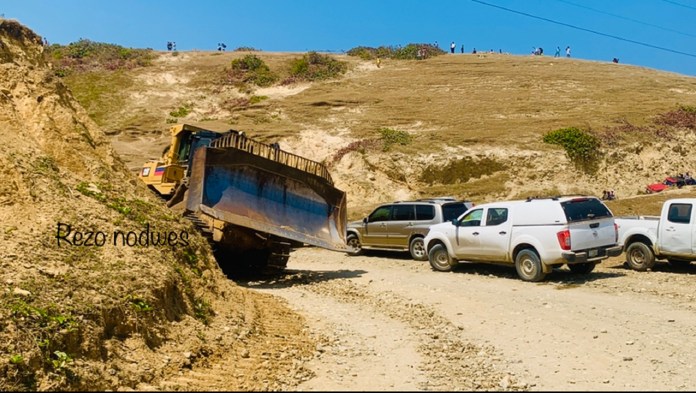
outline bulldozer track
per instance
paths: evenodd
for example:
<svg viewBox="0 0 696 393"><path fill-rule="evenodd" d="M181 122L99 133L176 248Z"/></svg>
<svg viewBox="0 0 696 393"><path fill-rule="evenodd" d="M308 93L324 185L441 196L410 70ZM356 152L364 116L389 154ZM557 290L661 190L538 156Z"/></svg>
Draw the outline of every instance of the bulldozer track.
<svg viewBox="0 0 696 393"><path fill-rule="evenodd" d="M277 238L275 239L269 239L269 252L266 267L273 269L277 269L281 270L285 268L289 259L292 248L292 243ZM213 250L216 250L218 244L213 239L213 230L197 213L188 211L182 216L191 222L208 242Z"/></svg>
<svg viewBox="0 0 696 393"><path fill-rule="evenodd" d="M199 232L208 240L211 245L214 245L213 238L213 232L209 225L203 220L194 212L187 212L182 216L191 222L192 222Z"/></svg>

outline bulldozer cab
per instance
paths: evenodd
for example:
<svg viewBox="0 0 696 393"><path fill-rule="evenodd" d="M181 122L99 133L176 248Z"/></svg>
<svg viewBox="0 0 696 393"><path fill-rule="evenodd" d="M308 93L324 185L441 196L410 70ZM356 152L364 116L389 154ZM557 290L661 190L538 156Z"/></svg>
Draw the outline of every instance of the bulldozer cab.
<svg viewBox="0 0 696 393"><path fill-rule="evenodd" d="M175 164L186 168L185 176L188 176L190 171L190 162L192 158L192 153L198 148L202 146L209 146L212 141L220 137L221 133L205 130L195 130L183 129L174 137L176 141L174 146L178 145L178 149L174 153L169 160L170 164Z"/></svg>
<svg viewBox="0 0 696 393"><path fill-rule="evenodd" d="M209 146L212 141L229 132L238 132L233 130L222 132L218 132L201 128L190 124L180 124L170 127L171 143L164 149L161 159L147 162L142 167L139 177L155 192L166 199L172 195L182 180L190 175L190 162L196 149L202 146Z"/></svg>

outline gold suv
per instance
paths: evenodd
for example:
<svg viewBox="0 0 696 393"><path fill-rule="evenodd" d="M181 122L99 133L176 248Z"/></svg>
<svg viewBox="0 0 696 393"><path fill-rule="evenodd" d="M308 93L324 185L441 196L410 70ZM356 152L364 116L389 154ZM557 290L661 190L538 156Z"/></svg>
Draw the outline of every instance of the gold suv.
<svg viewBox="0 0 696 393"><path fill-rule="evenodd" d="M370 214L361 220L348 223L347 232L347 244L350 250L348 255L361 255L364 249L403 251L409 251L413 259L421 261L429 260L424 246L423 239L428 232L431 225L453 220L457 218L467 210L475 205L470 201L459 201L452 197L439 197L437 198L421 199L413 201L401 201L380 205Z"/></svg>

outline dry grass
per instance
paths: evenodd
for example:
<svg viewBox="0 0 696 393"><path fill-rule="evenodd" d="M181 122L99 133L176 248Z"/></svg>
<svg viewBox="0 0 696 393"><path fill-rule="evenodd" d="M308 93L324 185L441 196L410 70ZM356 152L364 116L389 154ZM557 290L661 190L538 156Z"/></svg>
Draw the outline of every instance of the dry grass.
<svg viewBox="0 0 696 393"><path fill-rule="evenodd" d="M696 106L696 78L621 64L539 56L488 55L445 55L421 61L383 60L379 68L372 62L345 55L334 55L349 64L349 72L340 79L243 91L217 83L226 66L250 52L181 52L176 55L165 52L150 67L126 72L134 81L119 78L115 89L103 91L97 100L90 101L89 95L81 92L87 84L74 79L66 81L95 120L110 132L128 131L131 138L125 148L132 167L138 165L138 152L152 150L148 145L173 121L217 122L268 142L282 140L299 154L327 162L359 141L378 139L383 128L410 133L411 143L392 146L389 152L370 151L371 161L357 166L332 163L334 177L348 193L350 210L411 196L442 194L485 201L498 198L525 197L529 195L581 192L601 195L602 188L615 188L620 197L640 194L647 184L678 172L696 170L696 163L678 145L693 143L693 134L655 128L655 118L682 105ZM585 174L570 166L563 149L542 143L543 134L567 126L594 132L602 140L605 159L596 174ZM446 168L449 162L483 155L499 162L507 169L488 172L484 178L473 177L464 182L429 183L421 181L422 171L434 164ZM283 79L292 60L301 57L303 53L253 52ZM183 105L191 105L191 114L173 120L169 114ZM352 185L369 177L378 179L358 190ZM345 158L367 160L366 155Z"/></svg>
<svg viewBox="0 0 696 393"><path fill-rule="evenodd" d="M326 123L332 114L346 124L355 138L375 137L380 127L412 129L419 123L419 132L426 141L434 137L451 145L468 144L472 141L512 144L537 142L540 134L562 127L575 126L583 128L600 129L625 121L638 125L648 123L649 117L683 104L696 103L696 79L638 67L609 63L541 57L488 54L483 57L466 54L440 56L423 61L385 60L380 69L369 72L356 72L342 79L314 84L301 93L239 109L229 116L210 114L220 120L233 122L241 128L257 132L280 130L290 133L303 129L303 125ZM202 95L221 90L216 83L223 68L228 67L233 58L242 58L247 52L183 52L176 56L170 53L161 54L164 61L156 62L155 68L186 79L169 88L180 93L198 92ZM254 52L276 72L282 75L287 63L303 54ZM117 96L124 91L143 94L166 87L143 84L127 84L120 81L111 92L104 92L101 97ZM365 68L363 60L337 54L338 59L349 62L353 69ZM75 79L66 82L78 93L83 89ZM437 149L437 143L421 143L418 148ZM132 70L132 76L153 71L149 69ZM78 95L89 111L95 106ZM279 110L284 116L273 119L269 114ZM188 94L194 102L198 101L196 94ZM135 102L122 104L127 108ZM162 125L152 124L154 130Z"/></svg>

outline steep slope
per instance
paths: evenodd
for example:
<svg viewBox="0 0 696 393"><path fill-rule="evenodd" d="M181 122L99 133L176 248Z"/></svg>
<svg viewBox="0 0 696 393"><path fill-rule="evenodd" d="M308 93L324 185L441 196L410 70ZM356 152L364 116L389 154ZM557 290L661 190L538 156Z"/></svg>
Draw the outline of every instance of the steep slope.
<svg viewBox="0 0 696 393"><path fill-rule="evenodd" d="M168 212L127 170L107 138L45 62L41 37L15 21L0 20L0 153L0 316L0 390L108 389L143 388L153 385L188 387L188 382L173 379L183 372L205 366L209 359L224 355L228 365L245 371L238 375L227 375L223 385L228 389L276 389L294 385L301 368L293 360L300 361L313 345L302 331L303 321L274 301L239 288L221 274L206 242L197 234L193 226ZM283 348L268 341L282 334L289 339ZM280 351L291 351L295 356L279 360ZM262 353L271 358L270 363L259 365Z"/></svg>
<svg viewBox="0 0 696 393"><path fill-rule="evenodd" d="M349 64L349 72L340 79L240 90L222 82L221 76L232 60L247 56L248 52L160 52L153 65L117 74L106 72L70 76L66 81L87 108L95 105L87 93L90 80L112 81L120 86L104 93L103 101L118 96L124 106L104 116L104 127L131 169L137 168L147 156L155 157L166 143L163 133L169 121L217 121L269 141L280 141L282 148L329 164L337 184L348 192L349 215L354 217L383 201L437 194L455 195L481 202L492 199L579 192L601 195L602 190L612 188L621 198L642 193L646 185L678 172L696 171L696 157L680 146L694 146L694 130L682 127L659 128L653 123L658 116L681 106L696 106L696 78L628 65L539 56L515 56L496 54L439 56L423 61L383 60L378 68L375 63L344 55L331 55ZM575 168L561 148L541 142L543 134L564 127L579 127L605 137L596 171L588 174ZM288 69L288 62L302 54L253 52L274 70ZM382 149L380 130L386 128L410 134L410 143ZM461 167L451 182L430 182L423 175L429 168L431 173L450 164ZM182 107L190 109L184 116L174 117L170 114Z"/></svg>

